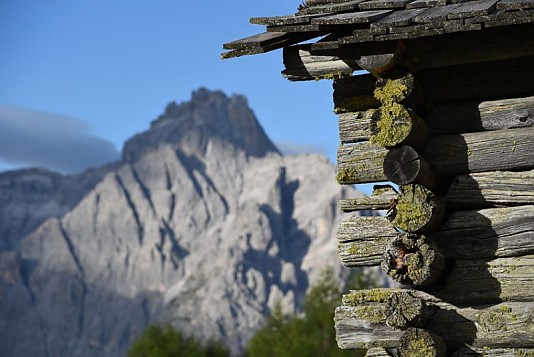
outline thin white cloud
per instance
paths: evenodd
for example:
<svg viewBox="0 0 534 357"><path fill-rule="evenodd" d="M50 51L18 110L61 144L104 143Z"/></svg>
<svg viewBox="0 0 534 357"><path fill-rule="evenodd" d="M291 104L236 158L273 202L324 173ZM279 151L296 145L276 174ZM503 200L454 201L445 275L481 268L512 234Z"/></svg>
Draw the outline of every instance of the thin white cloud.
<svg viewBox="0 0 534 357"><path fill-rule="evenodd" d="M105 139L90 135L90 128L88 124L80 120L64 116L8 106L0 106L0 161L12 166L34 166L47 168L65 173L78 172L90 167L95 167L119 159L119 152L112 143Z"/></svg>

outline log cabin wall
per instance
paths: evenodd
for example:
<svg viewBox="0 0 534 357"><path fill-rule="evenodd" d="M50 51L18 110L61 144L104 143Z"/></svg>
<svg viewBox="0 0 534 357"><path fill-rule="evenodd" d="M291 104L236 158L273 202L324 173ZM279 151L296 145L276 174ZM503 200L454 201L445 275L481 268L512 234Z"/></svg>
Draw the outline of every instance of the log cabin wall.
<svg viewBox="0 0 534 357"><path fill-rule="evenodd" d="M343 296L335 314L336 336L341 349L368 349L367 356L534 356L534 0L479 0L475 1L419 0L308 0L295 15L251 19L252 23L266 25L268 32L226 44L223 59L283 48L284 76L291 81L333 79L333 110L338 115L340 144L337 157L337 179L340 184L379 183L370 197L340 200L341 211L384 210L383 216L354 216L340 223L337 236L340 261L346 267L381 266L401 287L353 291ZM315 43L298 44L318 37ZM353 75L357 70L365 70L365 74Z"/></svg>

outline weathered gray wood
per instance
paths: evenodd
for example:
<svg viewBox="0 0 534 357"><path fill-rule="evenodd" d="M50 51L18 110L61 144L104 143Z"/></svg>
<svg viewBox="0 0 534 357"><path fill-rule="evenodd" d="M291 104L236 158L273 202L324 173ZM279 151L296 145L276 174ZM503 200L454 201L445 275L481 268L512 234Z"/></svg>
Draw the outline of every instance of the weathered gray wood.
<svg viewBox="0 0 534 357"><path fill-rule="evenodd" d="M498 258L491 260L456 260L453 265L446 279L445 287L443 289L433 288L427 291L438 297L457 305L468 305L478 303L493 303L503 301L534 301L534 295L531 290L534 285L534 255L527 255L518 257Z"/></svg>
<svg viewBox="0 0 534 357"><path fill-rule="evenodd" d="M508 257L534 253L534 205L506 208L494 208L475 211L459 211L452 214L439 231L429 234L429 239L433 240L447 257L452 258L473 259L497 257Z"/></svg>
<svg viewBox="0 0 534 357"><path fill-rule="evenodd" d="M383 171L383 162L388 150L384 148L366 142L352 145L343 145L339 147L337 155L337 171L336 178L340 184L349 184L369 182L376 182L387 181Z"/></svg>
<svg viewBox="0 0 534 357"><path fill-rule="evenodd" d="M336 235L338 243L338 252L342 264L347 267L362 266L374 266L378 265L382 262L384 248L388 242L396 237L397 232L385 217L361 217L354 217L344 220L338 227Z"/></svg>
<svg viewBox="0 0 534 357"><path fill-rule="evenodd" d="M534 310L531 302L508 302L495 305L480 305L462 308L455 306L429 294L419 291L400 289L373 289L353 291L343 296L343 306L338 307L335 314L336 336L340 348L347 349L353 349L374 347L393 348L398 347L402 331L386 325L386 317L387 305L393 294L405 293L422 300L429 306L435 308L435 313L429 318L425 328L443 339L450 351L454 350L467 345L477 348L534 348Z"/></svg>
<svg viewBox="0 0 534 357"><path fill-rule="evenodd" d="M371 123L373 116L378 115L377 109L370 109L366 111L343 113L339 114L339 134L341 143L354 143L369 140L372 134L371 129Z"/></svg>
<svg viewBox="0 0 534 357"><path fill-rule="evenodd" d="M486 15L493 11L496 7L497 0L480 0L476 1L473 1L462 3L457 7L451 10L447 16L448 19L461 19L469 17L479 16Z"/></svg>
<svg viewBox="0 0 534 357"><path fill-rule="evenodd" d="M534 127L491 131L487 132L437 136L430 139L422 155L435 168L436 174L446 176L455 176L460 174L500 170L522 169L526 170L534 168L534 158L532 154L534 147Z"/></svg>
<svg viewBox="0 0 534 357"><path fill-rule="evenodd" d="M398 194L391 185L375 185L372 194L369 196L364 196L351 199L343 199L339 200L339 207L342 212L351 212L361 210L387 210L393 207L397 202Z"/></svg>
<svg viewBox="0 0 534 357"><path fill-rule="evenodd" d="M482 102L475 100L439 103L429 108L424 117L427 129L431 136L450 134L478 132L534 126L534 97L517 98ZM371 136L371 126L372 116L357 112L347 112L339 115L340 138L343 143L349 143L369 140Z"/></svg>
<svg viewBox="0 0 534 357"><path fill-rule="evenodd" d="M429 306L423 299L419 298L413 294L406 291L402 291L391 294L386 301L385 314L385 321L387 325L395 328L404 329L411 327L424 327L435 312L435 306Z"/></svg>
<svg viewBox="0 0 534 357"><path fill-rule="evenodd" d="M508 208L494 208L475 211L454 212L439 230L427 235L428 239L433 241L444 255L450 259L484 259L498 257L509 257L530 254L534 254L534 206L520 206ZM341 222L338 228L338 251L342 265L349 267L380 264L384 247L398 235L386 217L353 217Z"/></svg>
<svg viewBox="0 0 534 357"><path fill-rule="evenodd" d="M363 3L360 4L359 8L363 10L378 9L401 9L405 7L407 3L411 2L413 0L376 0L372 1L367 1Z"/></svg>
<svg viewBox="0 0 534 357"><path fill-rule="evenodd" d="M365 357L391 357L391 354L385 349L381 347L375 347L367 350Z"/></svg>
<svg viewBox="0 0 534 357"><path fill-rule="evenodd" d="M384 259L381 264L383 270L395 280L404 285L423 286L433 285L441 276L445 268L445 257L435 243L424 236L419 236L407 234L400 234L397 238L389 242L384 253Z"/></svg>
<svg viewBox="0 0 534 357"><path fill-rule="evenodd" d="M485 172L468 175L461 175L454 178L450 187L447 192L442 198L448 207L454 209L482 208L500 205L510 206L517 205L534 204L534 170L517 172L507 171ZM361 210L366 210L365 205L360 205Z"/></svg>
<svg viewBox="0 0 534 357"><path fill-rule="evenodd" d="M316 14L326 14L354 10L358 8L358 4L366 0L357 0L353 1L347 1L339 3L335 2L330 2L327 4L307 7L303 7L298 11L297 15Z"/></svg>
<svg viewBox="0 0 534 357"><path fill-rule="evenodd" d="M311 20L311 24L326 25L344 25L365 23L369 23L381 18L391 13L391 10L375 10L371 11L365 11L345 13L326 16L315 18Z"/></svg>
<svg viewBox="0 0 534 357"><path fill-rule="evenodd" d="M508 171L484 172L458 176L453 179L450 187L446 193L440 197L448 208L457 210L474 209L501 206L507 206L530 205L534 204L534 170L516 172ZM392 206L392 202L397 199L398 194L392 190L379 190L373 191L372 196L359 197L351 199L343 199L339 201L339 207L344 212L350 212L362 210L387 210Z"/></svg>
<svg viewBox="0 0 534 357"><path fill-rule="evenodd" d="M385 158L383 165L384 173L388 180L399 185L418 184L432 189L435 185L437 178L436 174L432 166L413 148L407 145L403 145L401 146L390 149Z"/></svg>
<svg viewBox="0 0 534 357"><path fill-rule="evenodd" d="M475 132L490 130L495 130L525 127L530 127L534 126L534 97L527 97L490 101L472 101L446 102L432 106L425 116L429 133L432 135Z"/></svg>
<svg viewBox="0 0 534 357"><path fill-rule="evenodd" d="M482 98L496 98L515 97L531 95L534 89L534 73L531 69L534 57L530 56L499 61L476 63L440 68L420 70L416 76L416 80L421 83L426 101L435 102Z"/></svg>
<svg viewBox="0 0 534 357"><path fill-rule="evenodd" d="M334 111L339 114L340 113L367 110L373 108L378 108L380 104L373 96L374 86L376 81L375 77L370 74L364 74L351 77L334 80L333 88L334 92L333 96L334 100Z"/></svg>
<svg viewBox="0 0 534 357"><path fill-rule="evenodd" d="M297 45L283 48L283 60L285 68L282 73L285 78L292 81L313 80L327 78L332 79L336 77L350 76L356 70L361 69L354 60L348 59L342 59L335 56L326 56L312 55L310 52L311 45Z"/></svg>
<svg viewBox="0 0 534 357"><path fill-rule="evenodd" d="M483 348L467 347L462 347L454 352L450 357L478 357L482 356L487 357L519 357L523 356L525 357L534 355L534 349L499 348L481 347Z"/></svg>
<svg viewBox="0 0 534 357"><path fill-rule="evenodd" d="M529 9L534 8L534 0L500 0L497 5L497 9L502 10L518 10Z"/></svg>
<svg viewBox="0 0 534 357"><path fill-rule="evenodd" d="M485 132L437 136L430 138L427 145L421 155L429 164L433 166L437 175L452 177L463 174L500 170L529 170L534 168L534 158L532 154L534 146L534 127L500 130ZM338 178L340 183L345 184L386 181L383 164L388 150L366 143L349 146L343 145L338 149Z"/></svg>
<svg viewBox="0 0 534 357"><path fill-rule="evenodd" d="M264 53L314 38L319 36L322 34L317 32L296 33L274 32L266 32L260 34L224 44L223 48L232 50L221 54L221 59L226 59L248 55Z"/></svg>

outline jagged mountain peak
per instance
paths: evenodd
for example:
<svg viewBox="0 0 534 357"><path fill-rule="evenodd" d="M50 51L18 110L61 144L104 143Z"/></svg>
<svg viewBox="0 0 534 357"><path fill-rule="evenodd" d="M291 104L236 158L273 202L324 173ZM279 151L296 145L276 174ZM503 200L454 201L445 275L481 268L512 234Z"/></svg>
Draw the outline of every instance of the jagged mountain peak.
<svg viewBox="0 0 534 357"><path fill-rule="evenodd" d="M123 161L132 162L137 160L147 152L156 149L163 143L168 143L179 149L186 147L188 152L192 152L200 156L204 156L209 143L217 143L235 148L244 152L247 156L256 157L262 157L270 153L278 153L278 150L266 135L249 106L245 97L238 95L227 96L221 91L211 91L205 88L200 88L192 93L191 100L179 104L172 102L166 106L164 113L151 123L149 130L134 136L125 143L123 150Z"/></svg>

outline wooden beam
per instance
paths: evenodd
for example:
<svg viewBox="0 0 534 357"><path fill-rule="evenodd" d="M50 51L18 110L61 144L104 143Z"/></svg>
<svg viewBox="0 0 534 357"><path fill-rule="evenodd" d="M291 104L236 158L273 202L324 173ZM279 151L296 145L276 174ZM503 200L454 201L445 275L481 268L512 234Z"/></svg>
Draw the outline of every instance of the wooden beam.
<svg viewBox="0 0 534 357"><path fill-rule="evenodd" d="M221 58L225 59L268 52L274 50L288 46L320 36L322 33L314 32L299 32L295 33L277 32L265 32L238 40L223 44L223 48L231 51L220 54Z"/></svg>
<svg viewBox="0 0 534 357"><path fill-rule="evenodd" d="M354 60L341 58L334 56L324 56L314 55L310 53L310 49L311 45L297 45L283 48L283 61L285 68L282 73L285 78L291 81L316 80L325 78L332 79L339 77L350 76L356 70L362 70Z"/></svg>
<svg viewBox="0 0 534 357"><path fill-rule="evenodd" d="M506 208L494 208L475 211L457 211L452 214L438 231L427 234L427 238L435 242L440 251L449 259L488 259L498 257L511 257L534 253L534 205ZM398 233L386 217L352 217L342 221L338 227L337 235L338 247L338 253L342 264L347 267L379 265L382 260L384 249L388 243L396 238Z"/></svg>
<svg viewBox="0 0 534 357"><path fill-rule="evenodd" d="M528 170L534 168L534 158L532 154L534 146L534 127L510 129L491 131L487 132L437 136L430 139L425 149L421 154L435 169L437 175L448 176L455 176L460 174L500 170Z"/></svg>
<svg viewBox="0 0 534 357"><path fill-rule="evenodd" d="M457 307L431 295L419 291L400 289L373 289L354 291L343 296L343 305L336 308L335 316L336 338L341 349L362 349L374 347L397 348L404 331L386 325L388 306L394 300L393 296L402 293L411 295L414 301L421 300L435 311L428 319L425 329L441 337L444 341L449 351L453 351L466 345L476 348L534 348L534 311L530 302L508 302L495 305L478 305L471 307Z"/></svg>
<svg viewBox="0 0 534 357"><path fill-rule="evenodd" d="M386 217L371 217L357 216L342 221L338 228L336 235L338 243L338 252L342 264L347 267L364 266L373 266L380 265L383 259L384 249L389 241L395 238L398 233L390 223Z"/></svg>
<svg viewBox="0 0 534 357"><path fill-rule="evenodd" d="M422 70L416 73L416 80L421 83L424 94L425 100L431 102L437 102L470 99L485 98L492 99L517 97L531 95L534 88L534 71L531 70L534 56L491 62L477 63Z"/></svg>
<svg viewBox="0 0 534 357"><path fill-rule="evenodd" d="M456 260L450 269L443 288L430 287L426 291L456 305L487 304L503 301L530 301L532 306L533 297L532 290L534 283L534 255L526 255L526 256L499 258L491 260ZM513 347L528 347L526 346L509 346Z"/></svg>
<svg viewBox="0 0 534 357"><path fill-rule="evenodd" d="M373 93L376 80L377 79L370 74L364 74L347 78L335 79L333 86L334 92L333 96L334 100L334 111L337 113L360 111L379 107L380 103L373 97Z"/></svg>
<svg viewBox="0 0 534 357"><path fill-rule="evenodd" d="M507 26L498 28L486 29L482 31L473 31L445 34L439 37L423 38L408 40L402 40L405 55L407 59L406 63L412 70L425 69L502 60L532 56L534 55L534 24L526 24L517 26Z"/></svg>
<svg viewBox="0 0 534 357"><path fill-rule="evenodd" d="M534 205L534 170L517 172L508 171L484 172L458 176L453 179L451 185L446 193L440 197L448 208L455 210L476 209L503 206ZM399 194L392 189L387 190L379 186L370 196L366 196L339 200L340 211L347 212L366 210L389 210Z"/></svg>
<svg viewBox="0 0 534 357"><path fill-rule="evenodd" d="M534 168L534 156L532 152L534 145L534 127L509 129L467 134L437 136L430 138L421 156L434 168L436 175L443 177L454 177L462 174L501 170L530 170ZM387 181L384 171L384 161L388 151L368 143L352 145L342 145L338 150L338 179L341 184L346 184Z"/></svg>
<svg viewBox="0 0 534 357"><path fill-rule="evenodd" d="M488 131L534 126L534 96L491 101L470 100L451 102L444 102L431 105L423 116L429 135L434 136L440 135ZM371 128L373 116L365 112L347 112L339 115L339 130L341 143L351 143L369 140L372 134Z"/></svg>
<svg viewBox="0 0 534 357"><path fill-rule="evenodd" d="M340 184L350 184L368 182L378 182L387 180L383 170L383 162L388 150L384 148L366 142L353 145L344 145L339 147L337 155L337 171L336 178Z"/></svg>
<svg viewBox="0 0 534 357"><path fill-rule="evenodd" d="M432 105L424 116L430 135L435 135L461 133L475 132L526 127L530 127L534 126L534 96L490 101L471 100L452 102L445 102Z"/></svg>
<svg viewBox="0 0 534 357"><path fill-rule="evenodd" d="M504 171L475 173L468 175L461 175L454 178L450 187L447 192L442 198L447 207L454 209L479 208L490 207L499 205L510 206L517 205L534 204L534 170L518 172Z"/></svg>

